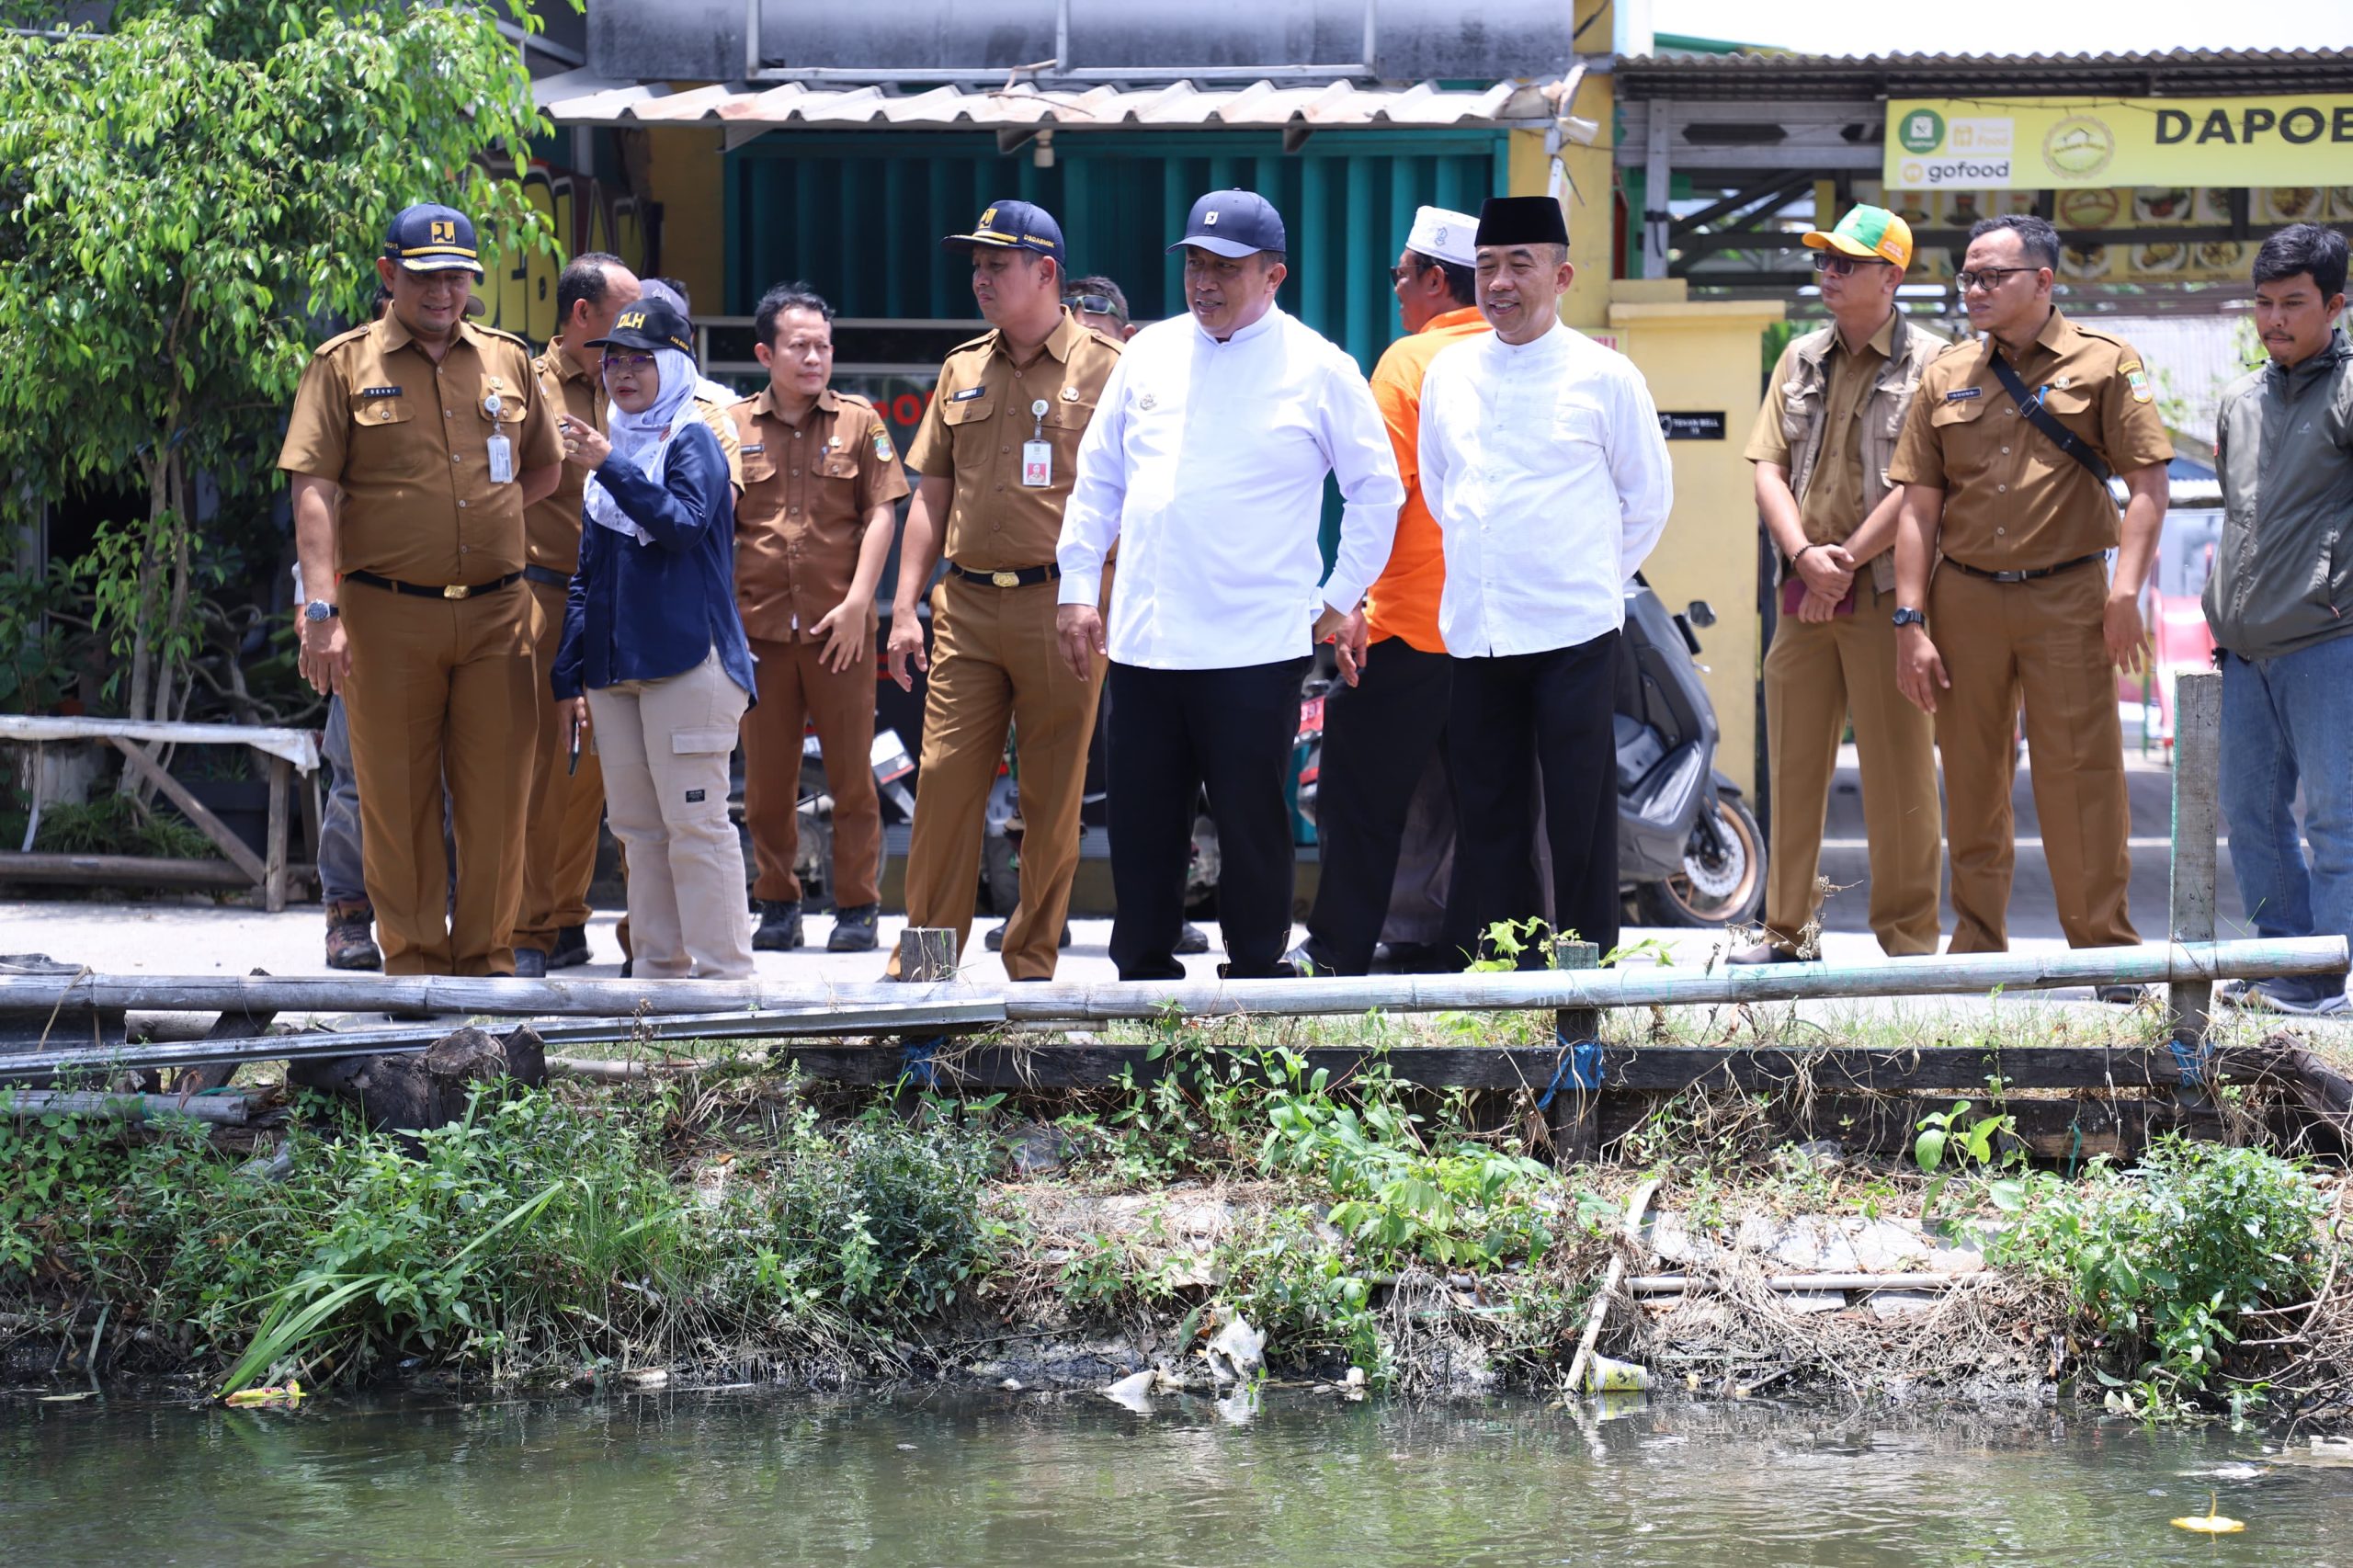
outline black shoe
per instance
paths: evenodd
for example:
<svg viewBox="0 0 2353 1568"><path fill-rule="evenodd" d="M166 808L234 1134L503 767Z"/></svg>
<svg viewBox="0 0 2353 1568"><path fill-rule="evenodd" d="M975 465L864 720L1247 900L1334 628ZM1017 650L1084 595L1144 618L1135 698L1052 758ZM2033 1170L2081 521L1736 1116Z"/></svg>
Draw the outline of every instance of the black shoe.
<svg viewBox="0 0 2353 1568"><path fill-rule="evenodd" d="M1210 951L1211 944L1208 936L1199 927L1189 923L1185 923L1171 951L1176 955L1196 955Z"/></svg>
<svg viewBox="0 0 2353 1568"><path fill-rule="evenodd" d="M552 971L585 964L590 961L591 955L584 926L575 925L560 927L554 943L546 959L546 969Z"/></svg>
<svg viewBox="0 0 2353 1568"><path fill-rule="evenodd" d="M633 972L633 957L625 958L620 967L619 978L625 980L632 978Z"/></svg>
<svg viewBox="0 0 2353 1568"><path fill-rule="evenodd" d="M1316 947L1312 937L1300 943L1287 953L1286 960L1295 975L1302 977L1334 976L1339 972L1336 965Z"/></svg>
<svg viewBox="0 0 2353 1568"><path fill-rule="evenodd" d="M803 947L803 936L801 904L798 900L787 902L761 900L759 903L761 921L753 937L752 946L757 950L792 950Z"/></svg>
<svg viewBox="0 0 2353 1568"><path fill-rule="evenodd" d="M1726 956L1725 963L1733 965L1767 965L1806 961L1797 955L1769 942L1762 942L1735 951Z"/></svg>
<svg viewBox="0 0 2353 1568"><path fill-rule="evenodd" d="M984 945L989 951L1002 951L1006 928L1010 925L1008 921L1001 923L987 932L984 937ZM1073 944L1073 936L1067 921L1062 930L1058 944L1060 949L1069 949ZM1186 950L1180 946L1178 951Z"/></svg>
<svg viewBox="0 0 2353 1568"><path fill-rule="evenodd" d="M1288 955L1278 961L1272 972L1267 975L1244 978L1302 978L1304 973L1294 957ZM1216 967L1217 977L1222 980L1237 978L1231 973L1234 964L1228 960L1220 962Z"/></svg>
<svg viewBox="0 0 2353 1568"><path fill-rule="evenodd" d="M879 903L837 909L834 926L827 943L827 950L834 952L869 951L878 947L877 926L879 915ZM795 945L799 945L798 914L794 916L795 929Z"/></svg>
<svg viewBox="0 0 2353 1568"><path fill-rule="evenodd" d="M516 978L543 979L551 963L549 955L538 949L517 945L513 949L513 973Z"/></svg>
<svg viewBox="0 0 2353 1568"><path fill-rule="evenodd" d="M2097 1001L2106 1004L2135 1006L2146 998L2145 988L2138 984L2114 983L2095 986L2095 994Z"/></svg>

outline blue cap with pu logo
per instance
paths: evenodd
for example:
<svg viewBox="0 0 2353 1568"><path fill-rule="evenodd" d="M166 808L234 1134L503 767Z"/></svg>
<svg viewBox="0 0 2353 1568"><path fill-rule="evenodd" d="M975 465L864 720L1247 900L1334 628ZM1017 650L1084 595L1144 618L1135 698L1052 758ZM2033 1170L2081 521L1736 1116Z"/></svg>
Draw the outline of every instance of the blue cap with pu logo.
<svg viewBox="0 0 2353 1568"><path fill-rule="evenodd" d="M386 238L382 255L408 271L416 273L464 268L481 276L483 270L479 258L474 227L465 215L451 208L436 204L415 204L403 210L393 218Z"/></svg>
<svg viewBox="0 0 2353 1568"><path fill-rule="evenodd" d="M1285 224L1274 207L1257 193L1232 187L1204 195L1191 207L1183 238L1166 248L1171 251L1195 245L1228 258L1239 258L1261 251L1283 253L1288 250Z"/></svg>
<svg viewBox="0 0 2353 1568"><path fill-rule="evenodd" d="M1056 220L1040 207L1024 201L1006 200L995 202L984 210L971 233L947 235L940 243L944 248L968 250L979 248L1019 249L1051 257L1062 267L1066 267L1064 238Z"/></svg>

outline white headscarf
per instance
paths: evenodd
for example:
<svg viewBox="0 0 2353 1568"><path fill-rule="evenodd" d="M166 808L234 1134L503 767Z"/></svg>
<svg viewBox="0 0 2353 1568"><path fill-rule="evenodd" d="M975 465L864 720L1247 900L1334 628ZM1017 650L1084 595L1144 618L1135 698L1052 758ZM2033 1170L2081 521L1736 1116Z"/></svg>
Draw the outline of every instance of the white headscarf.
<svg viewBox="0 0 2353 1568"><path fill-rule="evenodd" d="M699 419L693 403L699 379L693 357L679 350L665 348L654 352L659 385L655 401L641 414L627 414L608 400L606 410L608 436L616 456L634 463L651 480L661 483L673 434ZM592 474L585 491L585 514L593 522L634 539L642 545L650 542L651 536L631 520L598 478Z"/></svg>

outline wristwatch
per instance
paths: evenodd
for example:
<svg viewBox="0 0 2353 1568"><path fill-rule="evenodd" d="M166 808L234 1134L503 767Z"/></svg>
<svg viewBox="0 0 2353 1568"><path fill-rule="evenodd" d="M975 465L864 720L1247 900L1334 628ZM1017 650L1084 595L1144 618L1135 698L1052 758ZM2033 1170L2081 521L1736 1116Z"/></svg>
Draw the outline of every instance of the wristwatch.
<svg viewBox="0 0 2353 1568"><path fill-rule="evenodd" d="M1908 625L1926 627L1926 617L1920 609L1909 608L1899 608L1892 614L1893 624L1899 629Z"/></svg>
<svg viewBox="0 0 2353 1568"><path fill-rule="evenodd" d="M324 601L313 599L306 604L302 611L305 620L312 622L322 622L338 616L339 611L335 605Z"/></svg>

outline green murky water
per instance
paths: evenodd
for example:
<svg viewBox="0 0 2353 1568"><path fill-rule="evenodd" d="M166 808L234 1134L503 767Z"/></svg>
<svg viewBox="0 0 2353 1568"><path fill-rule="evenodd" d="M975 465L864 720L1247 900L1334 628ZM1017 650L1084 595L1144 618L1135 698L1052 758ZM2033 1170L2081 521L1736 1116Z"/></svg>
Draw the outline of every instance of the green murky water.
<svg viewBox="0 0 2353 1568"><path fill-rule="evenodd" d="M2271 1463L2260 1437L2158 1434L2090 1419L1914 1417L1821 1406L1648 1404L1596 1421L1519 1402L1418 1408L1275 1392L1240 1424L1204 1401L1162 1401L1145 1416L1086 1393L826 1399L744 1389L572 1401L323 1400L295 1412L235 1412L109 1396L61 1404L21 1394L0 1398L0 1562L17 1564L766 1563L996 1564L1059 1568L1115 1564L1657 1564L1677 1568L1985 1563L2353 1565L2353 1470ZM2170 1517L2205 1512L2210 1490L2248 1529L2213 1541L2170 1528Z"/></svg>

